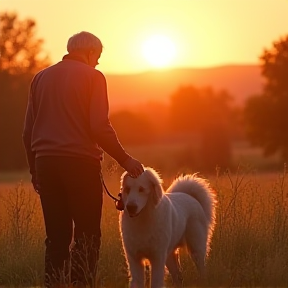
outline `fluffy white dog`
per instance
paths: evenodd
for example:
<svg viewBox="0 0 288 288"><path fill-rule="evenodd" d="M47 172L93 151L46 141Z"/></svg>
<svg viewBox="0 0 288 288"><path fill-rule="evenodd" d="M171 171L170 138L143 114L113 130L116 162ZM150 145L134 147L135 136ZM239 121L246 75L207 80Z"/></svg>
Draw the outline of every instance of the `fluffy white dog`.
<svg viewBox="0 0 288 288"><path fill-rule="evenodd" d="M149 260L151 267L151 288L160 288L164 287L164 275L166 266L172 277L173 282L176 287L182 287L182 281L180 265L178 257L178 248L185 246L193 259L202 279L205 274L205 259L210 247L210 243L215 223L215 212L216 200L215 195L206 180L193 175L178 176L164 194L162 186L162 180L155 170L146 167L144 173L137 178L132 178L125 172L121 178L121 190L124 207L124 211L120 213L120 231L127 261L131 274L130 288L144 288L145 284L144 260Z"/></svg>

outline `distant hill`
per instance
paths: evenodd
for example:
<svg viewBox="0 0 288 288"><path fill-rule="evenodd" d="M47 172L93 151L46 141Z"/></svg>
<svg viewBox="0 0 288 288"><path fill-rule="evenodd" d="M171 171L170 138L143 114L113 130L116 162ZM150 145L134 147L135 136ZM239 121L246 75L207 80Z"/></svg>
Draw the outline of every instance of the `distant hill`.
<svg viewBox="0 0 288 288"><path fill-rule="evenodd" d="M110 102L111 110L118 109L124 106L133 106L153 101L169 103L170 96L181 86L192 85L199 88L206 86L210 86L217 90L225 89L234 97L237 104L242 104L246 98L256 93L261 92L262 86L262 80L260 72L260 67L256 65L231 65L229 66L222 66L210 68L173 69L171 70L153 71L136 74L122 75L106 75L108 86L108 90Z"/></svg>

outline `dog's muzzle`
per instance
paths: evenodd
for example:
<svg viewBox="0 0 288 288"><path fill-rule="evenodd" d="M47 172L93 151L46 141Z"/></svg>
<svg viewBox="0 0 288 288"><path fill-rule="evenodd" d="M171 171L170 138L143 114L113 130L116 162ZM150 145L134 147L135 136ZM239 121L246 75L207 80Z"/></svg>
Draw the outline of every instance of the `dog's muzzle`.
<svg viewBox="0 0 288 288"><path fill-rule="evenodd" d="M128 212L130 217L134 217L137 216L137 212L136 214L138 207L136 204L132 203L128 203L126 206L127 212Z"/></svg>

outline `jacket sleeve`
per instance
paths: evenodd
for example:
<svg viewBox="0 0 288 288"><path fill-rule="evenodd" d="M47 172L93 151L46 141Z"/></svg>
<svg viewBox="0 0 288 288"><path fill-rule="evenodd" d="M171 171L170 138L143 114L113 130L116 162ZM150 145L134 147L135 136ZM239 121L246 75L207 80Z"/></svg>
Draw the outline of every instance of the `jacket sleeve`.
<svg viewBox="0 0 288 288"><path fill-rule="evenodd" d="M121 165L131 156L126 152L119 141L116 133L110 122L109 117L109 107L107 91L107 85L106 80L103 74L96 70L96 79L93 83L92 95L90 105L90 123L93 136L96 143L107 153L112 157Z"/></svg>
<svg viewBox="0 0 288 288"><path fill-rule="evenodd" d="M32 133L34 122L33 105L32 98L32 94L33 88L32 90L33 81L32 81L30 86L30 90L28 96L28 102L26 112L22 137L24 144L27 159L30 170L31 175L35 174L35 153L36 152L32 151L31 144Z"/></svg>

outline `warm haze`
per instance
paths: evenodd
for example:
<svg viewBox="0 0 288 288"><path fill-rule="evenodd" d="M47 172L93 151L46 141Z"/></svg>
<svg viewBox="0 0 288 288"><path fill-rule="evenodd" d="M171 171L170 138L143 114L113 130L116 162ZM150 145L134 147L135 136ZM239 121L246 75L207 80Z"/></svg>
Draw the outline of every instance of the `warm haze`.
<svg viewBox="0 0 288 288"><path fill-rule="evenodd" d="M92 32L102 40L104 49L98 68L105 73L120 74L130 74L158 68L178 68L207 67L230 64L257 64L259 56L265 47L269 47L273 41L288 33L288 1L284 0L159 0L109 0L105 1L95 0L80 1L32 0L0 0L1 11L17 12L20 18L33 18L37 24L37 36L45 40L44 48L49 53L53 63L57 62L66 52L66 41L72 34L84 30Z"/></svg>

